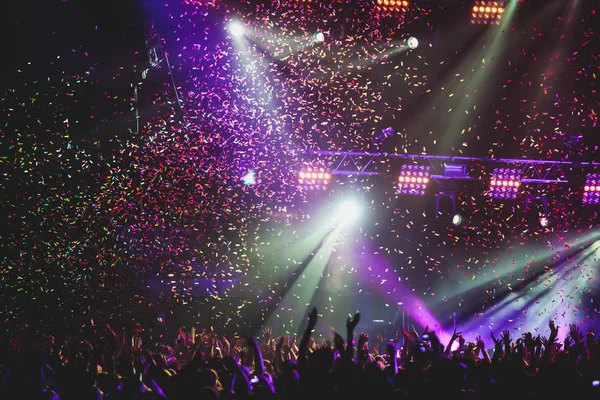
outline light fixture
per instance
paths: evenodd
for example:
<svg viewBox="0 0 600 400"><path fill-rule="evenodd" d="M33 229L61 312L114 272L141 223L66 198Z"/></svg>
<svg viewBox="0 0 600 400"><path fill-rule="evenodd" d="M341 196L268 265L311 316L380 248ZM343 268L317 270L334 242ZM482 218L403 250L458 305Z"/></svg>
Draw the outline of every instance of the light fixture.
<svg viewBox="0 0 600 400"><path fill-rule="evenodd" d="M322 167L304 166L297 174L298 178L298 182L299 186L310 189L314 190L318 190L325 189L331 180L331 172L327 169Z"/></svg>
<svg viewBox="0 0 600 400"><path fill-rule="evenodd" d="M337 215L338 219L341 219L345 221L352 221L358 218L360 214L361 208L357 202L353 200L346 200L339 204L337 210Z"/></svg>
<svg viewBox="0 0 600 400"><path fill-rule="evenodd" d="M402 165L397 188L397 194L406 195L411 195L424 196L426 188L429 181L430 173L430 166L409 164Z"/></svg>
<svg viewBox="0 0 600 400"><path fill-rule="evenodd" d="M490 182L490 189L488 193L488 196L495 199L515 199L517 195L521 182L521 169L505 168L494 168Z"/></svg>
<svg viewBox="0 0 600 400"><path fill-rule="evenodd" d="M255 174L254 170L251 169L242 177L243 183L248 186L253 185L256 183L255 178Z"/></svg>
<svg viewBox="0 0 600 400"><path fill-rule="evenodd" d="M408 10L410 3L408 0L377 0L375 4L375 10L380 13L386 14L387 13L392 13L405 12Z"/></svg>
<svg viewBox="0 0 600 400"><path fill-rule="evenodd" d="M476 0L471 11L471 24L495 25L499 25L503 14L504 13L506 1L504 0Z"/></svg>
<svg viewBox="0 0 600 400"><path fill-rule="evenodd" d="M407 44L410 49L414 49L418 47L419 42L417 38L415 37L411 37L407 40Z"/></svg>
<svg viewBox="0 0 600 400"><path fill-rule="evenodd" d="M582 203L587 205L592 204L600 204L600 174L596 173L587 173L586 178L582 199Z"/></svg>
<svg viewBox="0 0 600 400"><path fill-rule="evenodd" d="M243 25L238 21L232 21L229 25L228 27L229 31L234 38L239 38L243 36L245 31L245 29Z"/></svg>
<svg viewBox="0 0 600 400"><path fill-rule="evenodd" d="M324 42L325 38L325 36L323 32L319 31L314 34L314 41L318 43L320 43Z"/></svg>
<svg viewBox="0 0 600 400"><path fill-rule="evenodd" d="M456 213L452 218L452 224L455 226L459 226L462 222L462 218L461 214Z"/></svg>

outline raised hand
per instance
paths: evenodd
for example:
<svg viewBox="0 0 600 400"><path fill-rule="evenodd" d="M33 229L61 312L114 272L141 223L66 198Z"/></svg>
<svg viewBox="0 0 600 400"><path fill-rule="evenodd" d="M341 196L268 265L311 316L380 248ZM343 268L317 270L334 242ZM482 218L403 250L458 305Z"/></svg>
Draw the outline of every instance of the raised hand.
<svg viewBox="0 0 600 400"><path fill-rule="evenodd" d="M532 349L534 345L534 343L533 336L531 332L527 332L523 334L522 333L522 338L526 347L529 349Z"/></svg>
<svg viewBox="0 0 600 400"><path fill-rule="evenodd" d="M558 334L558 327L555 326L555 324L554 320L550 320L549 323L549 328L551 332L551 337L552 337L556 338Z"/></svg>
<svg viewBox="0 0 600 400"><path fill-rule="evenodd" d="M262 335L266 338L267 341L271 339L272 337L272 327L268 326L264 326L261 331L262 331Z"/></svg>
<svg viewBox="0 0 600 400"><path fill-rule="evenodd" d="M573 340L571 336L567 336L564 340L564 346L566 352L572 345L573 343Z"/></svg>
<svg viewBox="0 0 600 400"><path fill-rule="evenodd" d="M501 352L502 348L502 341L501 339L497 339L494 335L492 331L491 334L491 338L493 341L494 342L496 351L500 350Z"/></svg>
<svg viewBox="0 0 600 400"><path fill-rule="evenodd" d="M576 344L577 344L581 343L583 339L583 335L579 328L576 324L569 324L569 335L573 340Z"/></svg>
<svg viewBox="0 0 600 400"><path fill-rule="evenodd" d="M360 320L360 313L358 312L353 316L355 317L348 317L346 327L349 332L354 330L358 324Z"/></svg>
<svg viewBox="0 0 600 400"><path fill-rule="evenodd" d="M460 337L462 332L457 332L455 329L451 337L450 341L451 343L453 342Z"/></svg>
<svg viewBox="0 0 600 400"><path fill-rule="evenodd" d="M595 333L593 328L590 328L586 334L585 338L586 346L589 350L593 346L595 342L594 343L595 337Z"/></svg>
<svg viewBox="0 0 600 400"><path fill-rule="evenodd" d="M414 342L418 342L420 340L420 336L417 331L415 327L412 325L411 324L410 330L411 336Z"/></svg>
<svg viewBox="0 0 600 400"><path fill-rule="evenodd" d="M590 327L587 332L587 335L595 336L595 329L592 327Z"/></svg>
<svg viewBox="0 0 600 400"><path fill-rule="evenodd" d="M458 338L459 344L459 348L461 351L464 347L464 343L465 345L466 339L461 335L460 334Z"/></svg>
<svg viewBox="0 0 600 400"><path fill-rule="evenodd" d="M313 308L311 312L308 317L309 317L309 326L311 330L315 327L317 322L318 316L317 309L315 308Z"/></svg>
<svg viewBox="0 0 600 400"><path fill-rule="evenodd" d="M484 339L480 336L476 336L476 348L480 350L485 351L485 344Z"/></svg>
<svg viewBox="0 0 600 400"><path fill-rule="evenodd" d="M282 351L283 349L284 354L289 354L289 353L291 349L287 340L285 340L285 337L282 337L282 343L283 341L282 347Z"/></svg>
<svg viewBox="0 0 600 400"><path fill-rule="evenodd" d="M358 342L358 348L361 349L367 345L368 345L369 337L368 333L363 332L363 333L360 334Z"/></svg>
<svg viewBox="0 0 600 400"><path fill-rule="evenodd" d="M345 345L344 340L341 335L337 332L334 332L334 344L336 349L337 349L340 354L343 354L345 350Z"/></svg>

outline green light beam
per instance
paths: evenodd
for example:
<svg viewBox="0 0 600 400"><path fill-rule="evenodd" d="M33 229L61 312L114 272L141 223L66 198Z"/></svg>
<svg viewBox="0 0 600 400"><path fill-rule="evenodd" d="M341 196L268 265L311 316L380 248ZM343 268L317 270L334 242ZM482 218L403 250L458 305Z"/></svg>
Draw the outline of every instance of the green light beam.
<svg viewBox="0 0 600 400"><path fill-rule="evenodd" d="M319 287L325 270L340 234L341 226L337 226L309 262L304 270L295 272L298 274L295 281L291 286L283 297L277 308L267 319L265 325L271 327L275 330L282 328L286 335L299 334L302 325L308 312L313 294ZM297 249L291 250L296 254L301 254L306 251L308 243L315 243L323 240L325 236L320 232L315 234Z"/></svg>

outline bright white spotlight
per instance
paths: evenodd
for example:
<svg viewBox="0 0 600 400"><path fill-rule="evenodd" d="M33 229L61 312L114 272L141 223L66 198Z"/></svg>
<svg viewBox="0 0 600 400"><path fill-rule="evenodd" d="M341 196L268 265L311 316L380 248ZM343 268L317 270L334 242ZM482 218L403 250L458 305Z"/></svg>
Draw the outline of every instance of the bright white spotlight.
<svg viewBox="0 0 600 400"><path fill-rule="evenodd" d="M540 225L544 228L548 227L549 223L549 222L548 218L544 217L543 216L540 220Z"/></svg>
<svg viewBox="0 0 600 400"><path fill-rule="evenodd" d="M241 38L244 34L245 29L244 27L240 22L236 21L232 21L229 25L229 30L232 36L236 38Z"/></svg>
<svg viewBox="0 0 600 400"><path fill-rule="evenodd" d="M459 214L455 214L452 219L452 224L455 226L459 226L462 222L462 216Z"/></svg>
<svg viewBox="0 0 600 400"><path fill-rule="evenodd" d="M242 178L244 185L250 186L248 185L254 185L256 182L255 178L255 174L254 170L249 170L247 174L245 174Z"/></svg>
<svg viewBox="0 0 600 400"><path fill-rule="evenodd" d="M325 37L323 32L319 31L314 34L314 41L318 43L320 43L324 42L325 38Z"/></svg>
<svg viewBox="0 0 600 400"><path fill-rule="evenodd" d="M415 37L410 37L407 42L408 47L411 49L413 49L417 48L419 43L417 38Z"/></svg>
<svg viewBox="0 0 600 400"><path fill-rule="evenodd" d="M351 200L346 200L338 206L337 214L338 218L344 221L350 221L355 220L359 216L360 212L360 208L359 204L355 201Z"/></svg>

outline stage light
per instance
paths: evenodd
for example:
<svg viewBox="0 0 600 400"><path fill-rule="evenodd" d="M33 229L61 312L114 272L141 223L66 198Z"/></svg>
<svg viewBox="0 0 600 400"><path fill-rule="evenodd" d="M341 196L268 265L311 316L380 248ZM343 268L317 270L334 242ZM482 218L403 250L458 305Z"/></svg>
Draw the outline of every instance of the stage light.
<svg viewBox="0 0 600 400"><path fill-rule="evenodd" d="M250 170L247 174L244 175L242 179L245 186L246 185L254 185L255 183L255 174L254 170Z"/></svg>
<svg viewBox="0 0 600 400"><path fill-rule="evenodd" d="M324 33L319 31L314 34L314 41L318 43L320 43L324 42L325 38Z"/></svg>
<svg viewBox="0 0 600 400"><path fill-rule="evenodd" d="M415 37L410 37L407 42L408 47L411 49L413 49L417 48L419 43L417 38Z"/></svg>
<svg viewBox="0 0 600 400"><path fill-rule="evenodd" d="M455 226L459 226L462 222L462 216L459 214L455 214L452 219L452 224Z"/></svg>
<svg viewBox="0 0 600 400"><path fill-rule="evenodd" d="M360 214L361 208L357 202L353 200L346 200L339 205L337 211L337 217L346 221L351 221L357 219Z"/></svg>
<svg viewBox="0 0 600 400"><path fill-rule="evenodd" d="M407 12L410 2L406 0L377 0L375 4L375 11L385 14L386 13L390 13Z"/></svg>
<svg viewBox="0 0 600 400"><path fill-rule="evenodd" d="M243 36L245 31L244 27L240 22L236 21L232 21L229 25L229 31L234 38L239 38Z"/></svg>
<svg viewBox="0 0 600 400"><path fill-rule="evenodd" d="M583 193L582 202L584 204L600 204L600 174L596 173L589 173L586 175L586 179Z"/></svg>
<svg viewBox="0 0 600 400"><path fill-rule="evenodd" d="M506 1L502 0L498 0L494 1L490 0L476 0L472 8L471 17L471 24L482 24L487 25L492 24L499 25L503 14Z"/></svg>
<svg viewBox="0 0 600 400"><path fill-rule="evenodd" d="M549 223L549 222L548 218L544 217L543 216L540 220L540 223L541 227L545 228L548 227Z"/></svg>
<svg viewBox="0 0 600 400"><path fill-rule="evenodd" d="M404 195L411 195L424 196L426 188L429 181L430 171L430 166L408 164L410 165L402 165L400 175L398 181L397 194Z"/></svg>
<svg viewBox="0 0 600 400"><path fill-rule="evenodd" d="M302 187L313 190L321 190L325 189L331 180L331 172L323 167L319 167L305 166L298 173L298 184Z"/></svg>
<svg viewBox="0 0 600 400"><path fill-rule="evenodd" d="M515 199L517 195L521 182L521 169L503 168L495 168L492 173L492 176L490 182L490 189L488 193L489 197L497 199Z"/></svg>

